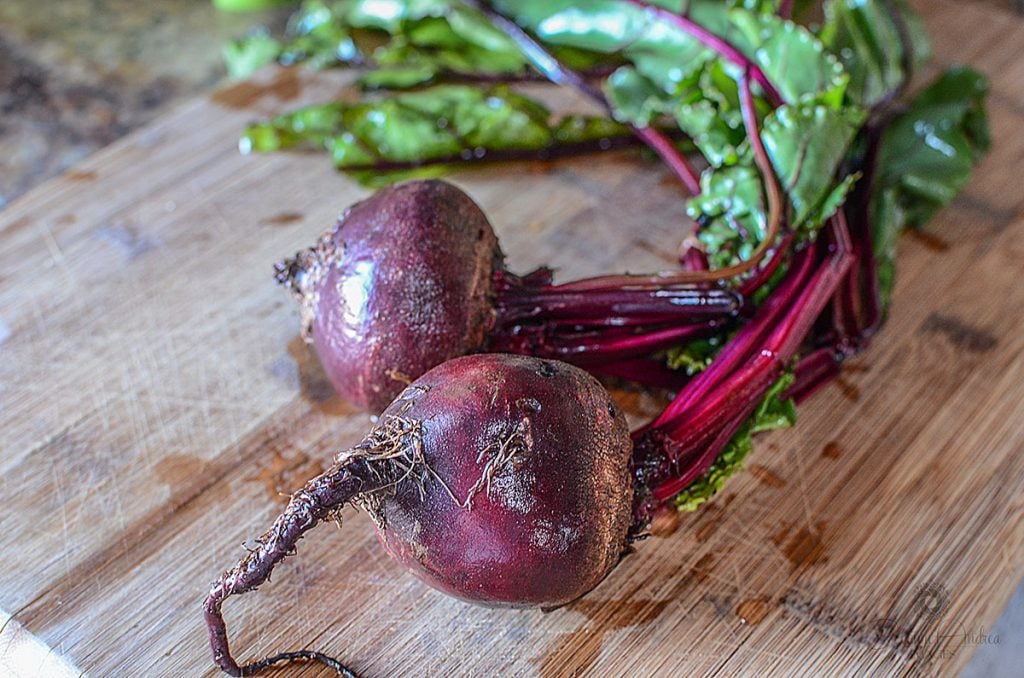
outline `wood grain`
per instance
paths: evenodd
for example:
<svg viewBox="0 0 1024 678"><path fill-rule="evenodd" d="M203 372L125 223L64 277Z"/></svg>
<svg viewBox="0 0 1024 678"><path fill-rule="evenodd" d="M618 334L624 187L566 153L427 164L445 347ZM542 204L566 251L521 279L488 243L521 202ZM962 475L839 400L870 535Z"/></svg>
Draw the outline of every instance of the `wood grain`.
<svg viewBox="0 0 1024 678"><path fill-rule="evenodd" d="M967 191L929 229L929 238L904 239L892 318L869 352L801 411L798 428L759 439L750 468L700 513L660 520L657 533L584 600L552 613L489 610L469 606L427 589L385 557L365 517L349 511L344 530L322 526L260 592L227 602L226 613L242 658L303 646L330 651L365 675L760 675L766 672L951 674L963 665L1022 577L1024 456L1024 287L1020 283L1024 236L1019 168L1024 160L1024 22L985 5L933 2L923 7L941 62L968 61L991 74L994 148ZM335 450L356 442L371 420L336 399L297 333L297 310L271 279L270 263L309 243L364 191L330 171L322 155L239 156L234 143L245 121L338 92L345 77L277 72L195 101L22 198L0 213L0 480L7 507L0 515L0 603L5 633L30 633L74 667L91 675L212 675L199 606L207 584L282 507L282 496L318 470ZM670 259L686 228L681 195L661 169L623 154L598 163L585 160L493 167L455 176L493 219L514 271L553 263L563 279L606 271L659 269ZM657 411L656 396L623 391L615 394L638 422ZM317 675L311 667L281 675ZM559 93L555 105L574 105Z"/></svg>

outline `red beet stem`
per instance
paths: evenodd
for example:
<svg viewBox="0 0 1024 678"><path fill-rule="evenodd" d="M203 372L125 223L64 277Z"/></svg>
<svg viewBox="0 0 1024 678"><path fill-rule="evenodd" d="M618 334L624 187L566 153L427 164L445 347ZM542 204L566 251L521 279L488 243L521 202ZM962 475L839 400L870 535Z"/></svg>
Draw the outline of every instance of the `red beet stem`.
<svg viewBox="0 0 1024 678"><path fill-rule="evenodd" d="M660 430L667 437L666 448L673 460L679 460L707 443L723 425L732 419L736 412L743 411L761 401L764 392L781 376L784 363L778 352L764 348L718 388L714 389L697 405L680 417L665 424Z"/></svg>
<svg viewBox="0 0 1024 678"><path fill-rule="evenodd" d="M649 427L659 427L684 414L687 409L707 394L709 390L724 379L744 360L753 353L758 345L776 323L777 318L790 303L792 296L805 286L814 260L813 245L797 255L786 278L756 313L754 319L736 335L716 358L710 367L699 375L666 409ZM742 111L755 157L769 187L774 186L778 190L778 181L757 130L753 100L748 78L741 79L741 97ZM849 251L849 240L844 222L841 229L843 233L841 245ZM784 250L778 248L773 258L776 267ZM766 282L770 274L761 281ZM767 236L764 245L770 240Z"/></svg>
<svg viewBox="0 0 1024 678"><path fill-rule="evenodd" d="M336 670L341 674L354 678L354 674L335 659L317 652L307 651L281 653L246 665L239 665L230 652L225 621L221 609L223 603L228 597L251 591L268 580L274 567L285 558L295 552L297 543L305 533L361 493L380 488L383 480L366 461L357 459L346 462L311 480L300 490L293 494L286 509L275 521L270 530L257 540L257 546L232 569L224 573L212 586L204 605L204 616L207 625L210 643L216 665L226 673L233 676L253 675L275 664L301 660L316 661Z"/></svg>
<svg viewBox="0 0 1024 678"><path fill-rule="evenodd" d="M646 524L651 511L707 471L741 424L753 411L793 358L852 265L851 246L844 217L838 213L829 223L833 241L824 255L813 255L825 248L823 243L798 255L803 259L769 297L756 317L728 344L724 362L721 353L708 369L687 385L654 424L634 432L633 437L641 458L634 462L643 487L647 488L650 498L638 497L636 504L636 525Z"/></svg>
<svg viewBox="0 0 1024 678"><path fill-rule="evenodd" d="M741 295L745 297L751 295L769 281L776 272L786 255L790 250L795 239L795 233L788 231L780 238L778 244L769 254L768 262L740 286L738 290Z"/></svg>
<svg viewBox="0 0 1024 678"><path fill-rule="evenodd" d="M816 350L801 358L794 370L794 382L783 395L784 398L791 398L798 404L808 398L829 381L840 374L844 355L832 347L825 347Z"/></svg>
<svg viewBox="0 0 1024 678"><path fill-rule="evenodd" d="M710 266L706 252L702 248L701 243L694 237L692 236L683 241L683 251L679 258L684 270L693 271L705 271L709 270Z"/></svg>
<svg viewBox="0 0 1024 678"><path fill-rule="evenodd" d="M735 413L733 417L725 424L709 443L702 448L690 459L683 461L679 466L685 469L680 475L663 484L652 489L653 498L659 505L664 503L683 490L707 471L721 452L758 405L754 402L744 409Z"/></svg>
<svg viewBox="0 0 1024 678"><path fill-rule="evenodd" d="M629 333L622 333L620 328L611 328L601 331L561 331L556 325L544 325L528 327L518 327L514 332L493 334L489 349L498 352L507 352L561 360L590 368L624 360L637 359L685 342L714 334L720 325L712 320L706 323L676 326L662 326L631 328Z"/></svg>
<svg viewBox="0 0 1024 678"><path fill-rule="evenodd" d="M783 281L758 309L752 320L738 331L713 360L710 366L698 375L694 379L650 426L654 428L661 427L684 415L686 411L708 395L710 391L729 377L746 360L755 353L796 296L809 283L815 262L814 247L809 247L796 255L791 270Z"/></svg>
<svg viewBox="0 0 1024 678"><path fill-rule="evenodd" d="M690 195L697 196L701 193L699 175L694 168L667 135L652 126L642 127L631 125L632 132L639 138L660 157L665 164L676 174Z"/></svg>
<svg viewBox="0 0 1024 678"><path fill-rule="evenodd" d="M675 286L656 289L642 289L595 290L584 292L564 290L559 286L531 287L514 283L510 274L504 273L498 287L496 304L499 324L507 325L536 318L547 320L563 320L584 324L620 324L607 322L608 317L622 318L624 325L630 316L642 316L643 322L672 321L677 322L697 321L734 315L740 308L742 300L738 293L723 289Z"/></svg>
<svg viewBox="0 0 1024 678"><path fill-rule="evenodd" d="M587 366L588 371L626 380L652 388L675 390L679 389L688 379L687 375L683 372L669 368L663 359L646 357L638 359L622 360L590 366Z"/></svg>
<svg viewBox="0 0 1024 678"><path fill-rule="evenodd" d="M565 360L581 366L641 357L686 341L711 334L734 316L742 305L742 298L735 292L718 287L700 286L678 286L652 289L647 287L566 291L560 286L550 285L549 276L533 274L523 278L499 270L495 275L496 301L496 324L490 335L489 349Z"/></svg>

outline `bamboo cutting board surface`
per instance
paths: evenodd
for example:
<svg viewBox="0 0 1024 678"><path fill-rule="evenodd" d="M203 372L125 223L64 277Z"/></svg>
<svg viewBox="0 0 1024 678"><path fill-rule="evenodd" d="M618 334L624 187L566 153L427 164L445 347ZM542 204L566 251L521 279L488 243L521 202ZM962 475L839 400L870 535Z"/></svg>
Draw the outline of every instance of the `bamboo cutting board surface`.
<svg viewBox="0 0 1024 678"><path fill-rule="evenodd" d="M923 8L942 63L971 62L992 76L991 116L995 145L966 192L921 235L901 242L899 278L891 318L868 352L801 409L797 428L759 438L746 470L701 512L665 521L591 595L554 613L482 609L445 597L406 574L377 547L369 520L350 510L343 530L321 525L259 592L229 600L224 609L240 660L304 646L336 654L361 675L633 675L893 672L949 675L967 662L1022 577L1024 485L1024 221L1020 166L1024 160L1024 21L971 3L932 2ZM239 156L235 143L244 122L336 93L346 77L273 72L193 102L34 191L0 213L0 523L0 675L213 675L199 607L210 580L242 554L241 544L267 527L291 491L322 468L333 452L357 442L371 421L336 398L298 335L297 309L271 279L270 263L312 242L363 190L331 171L323 155ZM514 271L553 263L562 279L608 271L660 269L671 263L684 226L682 197L662 169L624 154L603 159L492 167L454 176L492 218ZM664 404L654 395L619 390L615 395L637 423ZM320 675L313 666L279 675Z"/></svg>

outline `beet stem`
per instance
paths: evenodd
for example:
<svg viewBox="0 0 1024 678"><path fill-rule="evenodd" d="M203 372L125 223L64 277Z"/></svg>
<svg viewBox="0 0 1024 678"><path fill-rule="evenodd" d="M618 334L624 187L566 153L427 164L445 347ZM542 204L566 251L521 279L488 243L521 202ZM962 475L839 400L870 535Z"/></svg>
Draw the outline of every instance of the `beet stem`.
<svg viewBox="0 0 1024 678"><path fill-rule="evenodd" d="M539 357L557 359L588 368L603 365L613 361L637 359L688 341L713 334L719 327L718 323L713 322L676 326L661 326L637 328L625 335L616 332L617 328L594 331L559 332L560 327L548 325L519 328L515 333L504 333L493 337L489 349L493 351L517 353Z"/></svg>
<svg viewBox="0 0 1024 678"><path fill-rule="evenodd" d="M852 247L843 213L839 212L828 221L833 239L828 256L820 260L812 254L823 247L822 242L800 254L803 259L770 296L753 320L728 344L726 356L720 354L705 371L686 386L656 422L633 433L635 445L644 452L634 463L641 471L646 494L635 499L635 526L645 525L652 511L688 484L705 473L745 419L750 415L793 358L827 304L844 281L853 264Z"/></svg>
<svg viewBox="0 0 1024 678"><path fill-rule="evenodd" d="M501 271L495 275L497 324L490 334L490 349L560 359L579 364L589 364L617 359L636 358L715 331L736 315L743 304L742 297L736 292L720 288L689 287L600 289L583 292L564 291L562 286L550 285L548 277L533 275L520 277Z"/></svg>
<svg viewBox="0 0 1024 678"><path fill-rule="evenodd" d="M721 452L740 428L745 420L752 414L757 405L755 401L736 413L725 424L708 444L704 446L690 462L682 465L685 470L677 477L653 489L654 498L660 505L670 499L707 472Z"/></svg>
<svg viewBox="0 0 1024 678"><path fill-rule="evenodd" d="M692 271L706 271L710 269L710 264L707 255L698 239L694 235L685 239L683 243L683 251L679 258L681 264L685 270ZM698 231L700 227L698 223L697 227Z"/></svg>
<svg viewBox="0 0 1024 678"><path fill-rule="evenodd" d="M751 295L769 281L778 269L787 252L789 252L795 239L795 233L788 231L782 235L778 244L770 254L768 262L751 277L742 284L738 291L744 297Z"/></svg>
<svg viewBox="0 0 1024 678"><path fill-rule="evenodd" d="M668 287L655 290L641 289L595 290L585 292L565 291L559 286L531 287L505 283L499 287L496 305L500 324L509 324L533 318L548 320L568 319L573 320L600 319L612 316L622 317L637 316L682 322L735 315L743 302L739 293L724 289L674 288Z"/></svg>
<svg viewBox="0 0 1024 678"><path fill-rule="evenodd" d="M808 398L822 386L840 374L844 357L843 353L832 347L824 347L802 357L794 370L794 383L783 393L783 398L791 398L798 404Z"/></svg>
<svg viewBox="0 0 1024 678"><path fill-rule="evenodd" d="M677 390L689 379L685 372L669 368L663 360L649 357L622 360L585 366L588 371L630 381L647 387L664 389Z"/></svg>
<svg viewBox="0 0 1024 678"><path fill-rule="evenodd" d="M687 410L705 398L719 384L726 380L742 363L755 353L759 344L763 341L793 300L811 277L814 263L814 247L809 247L797 255L792 268L783 281L763 303L751 321L739 330L714 359L709 367L696 376L690 383L649 427L654 428L661 427L685 414Z"/></svg>
<svg viewBox="0 0 1024 678"><path fill-rule="evenodd" d="M228 597L251 591L268 580L274 567L285 558L294 553L299 539L322 520L336 513L345 504L357 498L361 494L382 487L384 481L364 459L351 459L336 465L329 471L311 480L292 496L287 507L266 533L257 540L258 545L232 569L226 572L212 586L204 605L204 614L215 664L224 672L233 676L247 676L284 661L299 660L317 661L333 668L343 675L354 676L352 672L336 660L318 652L304 651L282 653L245 665L240 666L230 653L226 627L221 608L223 603Z"/></svg>

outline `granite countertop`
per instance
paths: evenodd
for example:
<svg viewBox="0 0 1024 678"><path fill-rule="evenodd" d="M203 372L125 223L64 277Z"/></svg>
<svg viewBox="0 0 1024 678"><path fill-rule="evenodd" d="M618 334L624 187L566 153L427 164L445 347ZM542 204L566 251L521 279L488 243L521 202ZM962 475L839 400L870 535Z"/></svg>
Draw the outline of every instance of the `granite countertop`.
<svg viewBox="0 0 1024 678"><path fill-rule="evenodd" d="M130 0L8 0L0 4L0 208L35 185L68 169L85 157L178 104L214 87L225 75L219 51L223 42L257 25L282 26L288 10L245 14L231 14L215 11L208 0L153 0L141 3ZM1024 656L1024 587L1016 593L992 633L999 635L999 643L983 646L965 672L964 676L1016 676ZM1024 0L974 0L980 2L1024 8Z"/></svg>
<svg viewBox="0 0 1024 678"><path fill-rule="evenodd" d="M65 170L87 156L185 100L210 89L225 76L219 49L224 41L260 24L283 25L287 10L235 15L216 11L208 0L152 0L140 3L129 0L10 0L0 3L0 208L38 183Z"/></svg>

